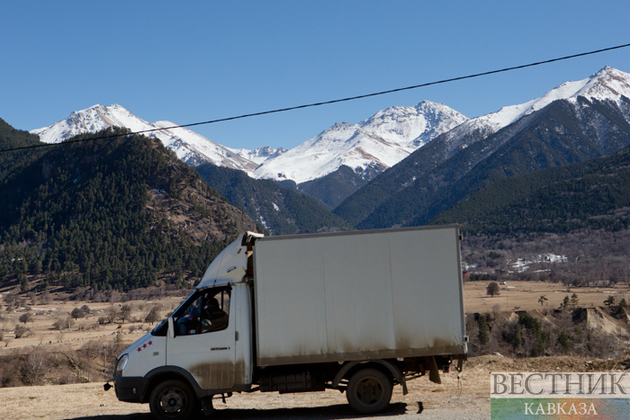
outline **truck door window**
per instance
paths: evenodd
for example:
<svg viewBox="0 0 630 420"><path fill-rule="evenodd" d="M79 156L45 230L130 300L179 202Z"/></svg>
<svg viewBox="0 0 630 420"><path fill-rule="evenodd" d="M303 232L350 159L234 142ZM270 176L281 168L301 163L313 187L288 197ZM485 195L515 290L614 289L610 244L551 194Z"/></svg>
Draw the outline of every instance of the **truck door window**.
<svg viewBox="0 0 630 420"><path fill-rule="evenodd" d="M197 296L192 299L189 304L181 308L175 318L176 331L177 335L191 335L223 330L228 327L231 287L218 289L210 289L199 292Z"/></svg>
<svg viewBox="0 0 630 420"><path fill-rule="evenodd" d="M201 332L209 332L222 330L227 328L229 319L230 289L223 289L216 293L208 293L205 298L202 313L202 321Z"/></svg>

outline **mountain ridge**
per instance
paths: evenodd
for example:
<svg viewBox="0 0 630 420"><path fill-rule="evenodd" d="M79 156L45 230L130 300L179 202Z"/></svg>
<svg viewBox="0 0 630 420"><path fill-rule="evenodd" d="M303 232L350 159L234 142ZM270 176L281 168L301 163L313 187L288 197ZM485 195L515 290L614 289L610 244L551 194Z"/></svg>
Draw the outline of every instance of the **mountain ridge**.
<svg viewBox="0 0 630 420"><path fill-rule="evenodd" d="M373 180L337 207L333 212L359 228L372 228L425 223L446 206L455 204L457 196L449 198L460 179L471 188L468 174L474 174L478 171L487 171L487 182L526 171L525 166L530 165L530 170L546 167L554 162L541 163L531 162L531 155L545 143L562 148L566 154L573 146L567 143L563 147L557 141L564 136L574 137L573 142L583 141L579 147L587 147L588 137L595 139L590 147L600 147L599 152L587 156L591 158L615 151L626 144L630 109L627 102L630 95L630 75L606 66L591 77L578 82L567 82L539 98L520 105L505 107L495 113L469 120L450 131L440 136ZM532 150L520 150L522 160L530 159L527 164L516 164L520 169L514 173L500 170L500 162L494 157L495 167L483 169L484 161L488 165L489 160L503 145L512 141L518 149L518 141L514 138L528 130L529 134L522 138L540 138ZM542 126L536 126L545 116L555 119ZM608 148L602 148L610 139L616 146ZM561 158L558 164L573 163L570 159L563 163ZM554 109L552 117L544 113ZM480 183L475 190L484 186ZM460 193L459 198L468 193ZM567 105L559 106L560 101ZM571 152L580 155L580 151Z"/></svg>

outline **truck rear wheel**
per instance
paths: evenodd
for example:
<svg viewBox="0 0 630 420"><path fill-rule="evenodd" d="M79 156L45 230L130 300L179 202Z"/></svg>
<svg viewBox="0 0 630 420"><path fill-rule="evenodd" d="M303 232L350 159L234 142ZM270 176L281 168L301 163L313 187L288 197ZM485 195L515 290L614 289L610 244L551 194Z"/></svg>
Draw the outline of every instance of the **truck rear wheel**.
<svg viewBox="0 0 630 420"><path fill-rule="evenodd" d="M153 390L150 397L150 406L151 412L158 420L181 420L190 418L197 411L198 405L198 399L189 385L184 382L177 380L167 380L157 385Z"/></svg>
<svg viewBox="0 0 630 420"><path fill-rule="evenodd" d="M393 385L391 380L381 371L374 369L362 369L353 374L348 384L347 393L347 399L352 408L358 412L364 414L371 414L381 411L387 407L391 399Z"/></svg>

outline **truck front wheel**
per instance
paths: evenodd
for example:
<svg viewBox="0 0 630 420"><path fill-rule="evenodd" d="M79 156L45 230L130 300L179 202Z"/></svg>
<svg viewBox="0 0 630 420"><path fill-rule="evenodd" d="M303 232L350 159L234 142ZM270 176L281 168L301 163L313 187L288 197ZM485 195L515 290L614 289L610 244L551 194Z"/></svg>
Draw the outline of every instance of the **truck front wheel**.
<svg viewBox="0 0 630 420"><path fill-rule="evenodd" d="M198 406L198 400L190 386L183 382L178 380L168 380L158 384L153 390L150 397L150 406L151 412L158 420L181 420L190 418L197 410Z"/></svg>
<svg viewBox="0 0 630 420"><path fill-rule="evenodd" d="M371 414L381 411L387 407L391 399L393 385L391 380L381 371L374 369L362 369L353 374L348 384L347 393L347 398L349 403L354 410L364 414Z"/></svg>

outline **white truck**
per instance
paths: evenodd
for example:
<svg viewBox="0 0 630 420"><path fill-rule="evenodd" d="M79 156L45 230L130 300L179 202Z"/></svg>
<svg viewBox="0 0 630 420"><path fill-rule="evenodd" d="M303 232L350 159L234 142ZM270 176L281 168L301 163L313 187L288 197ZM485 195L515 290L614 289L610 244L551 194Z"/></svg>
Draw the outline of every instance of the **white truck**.
<svg viewBox="0 0 630 420"><path fill-rule="evenodd" d="M455 226L413 228L265 237L249 232L228 246L211 264L194 292L163 322L128 348L118 357L113 378L116 395L122 401L150 404L151 412L159 419L186 419L202 409L206 415L211 414L213 397L231 396L233 392L274 391L290 393L336 389L346 393L349 404L360 413L376 413L389 405L394 384L400 384L406 395L406 380L428 373L430 380L440 383L439 369L447 369L455 359L460 371L467 352L463 303L459 228Z"/></svg>

